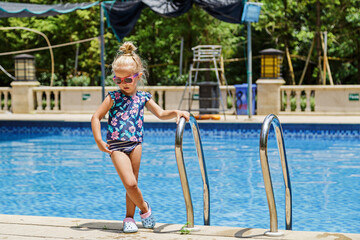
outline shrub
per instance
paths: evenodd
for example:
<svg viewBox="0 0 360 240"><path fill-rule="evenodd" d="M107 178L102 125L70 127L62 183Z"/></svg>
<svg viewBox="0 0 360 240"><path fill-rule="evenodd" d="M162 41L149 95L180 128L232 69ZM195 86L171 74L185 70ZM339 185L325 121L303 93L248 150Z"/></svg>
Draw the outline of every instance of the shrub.
<svg viewBox="0 0 360 240"><path fill-rule="evenodd" d="M84 75L79 75L81 76L77 76L69 78L67 82L68 86L89 86L90 82L90 78L88 76Z"/></svg>

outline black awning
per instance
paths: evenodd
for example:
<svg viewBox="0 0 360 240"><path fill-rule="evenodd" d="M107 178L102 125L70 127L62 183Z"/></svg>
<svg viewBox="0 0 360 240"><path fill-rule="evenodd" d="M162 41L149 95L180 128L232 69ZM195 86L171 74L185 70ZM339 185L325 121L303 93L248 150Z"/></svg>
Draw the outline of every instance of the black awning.
<svg viewBox="0 0 360 240"><path fill-rule="evenodd" d="M60 14L64 14L72 12L72 11L86 9L99 4L97 0L96 2L80 3L54 4L56 5L33 4L20 3L6 2L0 2L0 18L17 17L31 17L35 16L39 17L46 16L52 16Z"/></svg>
<svg viewBox="0 0 360 240"><path fill-rule="evenodd" d="M203 9L212 16L222 21L233 23L241 23L241 19L244 6L247 0L160 0L145 0L117 1L115 0L102 2L107 17L108 25L112 27L118 39L121 40L130 33L140 16L141 12L144 8L149 8L156 13L164 17L177 17L189 11L194 3L195 4ZM52 5L19 3L7 2L0 2L0 18L16 17L51 16L69 13L76 10L87 9L95 5L99 4L99 0L95 2L58 4Z"/></svg>
<svg viewBox="0 0 360 240"><path fill-rule="evenodd" d="M159 15L166 17L177 17L185 13L191 9L192 4L196 4L208 13L219 20L231 23L241 23L241 18L246 0L171 0L173 1L165 0L135 0L131 1L107 1L102 3L106 12L108 24L112 27L114 32L118 38L120 40L129 34L135 25L140 16L142 10L147 7Z"/></svg>

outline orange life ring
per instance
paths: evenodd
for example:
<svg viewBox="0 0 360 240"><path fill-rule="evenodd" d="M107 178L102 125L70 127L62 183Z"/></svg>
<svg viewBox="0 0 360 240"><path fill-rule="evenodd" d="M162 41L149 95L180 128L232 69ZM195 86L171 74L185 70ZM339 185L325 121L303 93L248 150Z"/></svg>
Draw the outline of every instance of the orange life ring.
<svg viewBox="0 0 360 240"><path fill-rule="evenodd" d="M194 119L201 120L210 120L208 119L216 120L220 120L221 118L222 117L218 114L202 114L204 115L199 115L193 116L196 118Z"/></svg>

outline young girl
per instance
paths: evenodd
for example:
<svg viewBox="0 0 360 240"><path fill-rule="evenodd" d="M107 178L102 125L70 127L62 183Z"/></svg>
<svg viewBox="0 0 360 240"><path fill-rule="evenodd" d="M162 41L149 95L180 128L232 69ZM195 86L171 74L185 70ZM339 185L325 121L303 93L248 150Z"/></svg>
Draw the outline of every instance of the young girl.
<svg viewBox="0 0 360 240"><path fill-rule="evenodd" d="M136 206L140 209L139 212L143 227L148 228L153 228L155 224L155 220L148 202L144 201L142 194L138 186L138 177L142 152L143 130L144 106L160 119L167 119L176 118L176 123L182 117L189 121L189 113L184 111L172 110L164 110L159 107L152 98L150 93L137 90L137 85L143 75L145 70L139 56L135 53L136 47L130 42L125 42L120 48L120 54L112 64L112 69L115 75L113 79L121 89L110 92L92 117L91 124L94 137L98 147L102 151L110 154L112 161L119 176L126 190L126 216L123 222L123 231L127 233L132 232L137 232L138 229L134 220L134 215ZM109 112L106 142L102 141L100 121Z"/></svg>

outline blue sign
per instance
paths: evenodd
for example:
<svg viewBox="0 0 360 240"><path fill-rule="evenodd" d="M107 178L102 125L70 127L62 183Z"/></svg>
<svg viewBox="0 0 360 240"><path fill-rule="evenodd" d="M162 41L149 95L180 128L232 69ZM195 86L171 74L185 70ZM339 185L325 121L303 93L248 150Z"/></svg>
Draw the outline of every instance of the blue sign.
<svg viewBox="0 0 360 240"><path fill-rule="evenodd" d="M247 2L244 7L244 8L241 21L244 22L258 22L261 8L261 5L263 4L259 3L251 2Z"/></svg>

